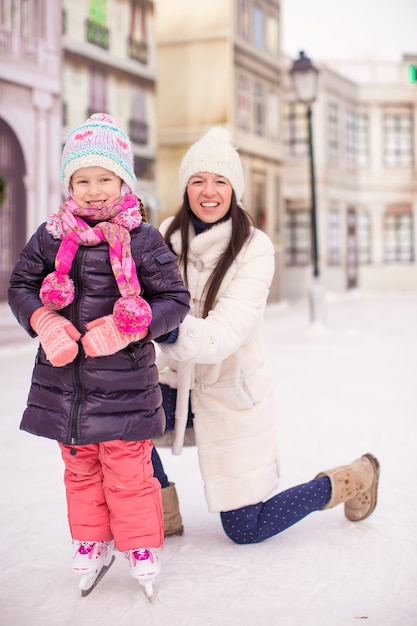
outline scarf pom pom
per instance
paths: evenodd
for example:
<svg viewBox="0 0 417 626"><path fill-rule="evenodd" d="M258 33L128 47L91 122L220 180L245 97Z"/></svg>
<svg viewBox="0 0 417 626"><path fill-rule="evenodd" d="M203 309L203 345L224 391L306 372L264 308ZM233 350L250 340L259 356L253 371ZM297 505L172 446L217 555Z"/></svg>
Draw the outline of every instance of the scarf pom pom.
<svg viewBox="0 0 417 626"><path fill-rule="evenodd" d="M45 277L40 290L40 298L45 307L50 310L59 310L69 305L73 302L75 294L74 284L71 278L66 274L60 274L55 271Z"/></svg>
<svg viewBox="0 0 417 626"><path fill-rule="evenodd" d="M116 301L113 310L114 321L119 330L128 333L136 333L147 329L151 322L152 318L151 308L145 299L140 296L132 296L128 297L123 297Z"/></svg>
<svg viewBox="0 0 417 626"><path fill-rule="evenodd" d="M60 217L56 214L52 214L48 219L46 225L46 229L51 235L55 239L63 239L64 234L62 225L62 221Z"/></svg>

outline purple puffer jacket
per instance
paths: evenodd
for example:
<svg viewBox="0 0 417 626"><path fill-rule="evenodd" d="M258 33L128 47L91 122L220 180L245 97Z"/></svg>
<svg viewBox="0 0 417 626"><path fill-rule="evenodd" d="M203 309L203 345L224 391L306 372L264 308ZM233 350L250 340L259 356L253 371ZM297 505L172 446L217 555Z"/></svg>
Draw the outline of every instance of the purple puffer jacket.
<svg viewBox="0 0 417 626"><path fill-rule="evenodd" d="M148 336L111 356L92 358L85 356L80 342L80 352L75 361L63 367L52 367L40 345L36 358L27 405L19 428L33 434L50 438L69 445L79 445L114 440L145 440L161 435L166 427L155 359L155 349L152 341L168 333L179 325L189 311L189 294L182 281L175 256L168 248L158 230L149 224L143 223L131 232L131 247L143 296L150 304L153 316ZM72 304L59 312L66 317L84 334L88 322L111 313L115 302L120 296L110 264L108 244L103 243L93 247L80 246L70 273L75 285L75 298ZM29 321L32 313L42 305L39 296L40 285L45 276L55 269L54 262L61 241L53 238L42 224L24 248L11 275L9 287L9 304L18 321L31 336L35 336Z"/></svg>

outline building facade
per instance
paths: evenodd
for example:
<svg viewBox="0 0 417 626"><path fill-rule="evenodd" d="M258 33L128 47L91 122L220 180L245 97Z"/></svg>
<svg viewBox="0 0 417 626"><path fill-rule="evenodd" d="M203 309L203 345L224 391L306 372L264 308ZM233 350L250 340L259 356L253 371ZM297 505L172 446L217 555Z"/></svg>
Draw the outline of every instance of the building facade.
<svg viewBox="0 0 417 626"><path fill-rule="evenodd" d="M0 2L0 191L0 300L5 299L10 273L25 242L36 228L60 203L59 169L60 165L61 111L61 3L44 0L7 0Z"/></svg>
<svg viewBox="0 0 417 626"><path fill-rule="evenodd" d="M276 0L215 0L198 4L198 11L190 0L155 0L158 61L158 98L157 103L158 137L157 190L167 208L162 216L174 213L181 202L178 189L178 171L181 159L191 144L212 126L221 125L230 131L233 143L239 150L245 173L244 204L260 228L264 229L274 242L276 251L276 271L271 293L272 300L281 298L283 252L281 202L282 154L280 97L282 77L280 54L280 2Z"/></svg>
<svg viewBox="0 0 417 626"><path fill-rule="evenodd" d="M316 196L320 277L325 289L339 291L353 288L370 289L413 289L417 287L416 231L417 205L417 86L408 84L407 68L417 57L406 55L398 63L370 62L316 64L319 70L317 99L313 105L313 144L316 179ZM305 105L296 102L289 72L293 60L286 59L284 99L284 140L285 162L283 191L286 214L285 298L304 296L311 281L311 195L309 173L308 137Z"/></svg>
<svg viewBox="0 0 417 626"><path fill-rule="evenodd" d="M60 166L62 146L70 129L83 122L91 113L104 111L114 116L132 140L139 194L144 202L150 221L157 223L160 205L155 193L155 163L157 151L155 89L156 84L153 3L149 0L56 0L8 0L0 3L0 200L4 197L0 211L0 300L5 299L10 272L22 247L31 234L61 203Z"/></svg>
<svg viewBox="0 0 417 626"><path fill-rule="evenodd" d="M305 296L312 280L311 214L307 119L305 106L296 101L289 71L293 60L281 56L280 0L214 0L196 5L195 0L3 0L0 4L0 300L5 299L10 272L26 239L61 203L60 170L61 149L68 131L94 112L104 111L114 116L132 139L139 193L155 226L179 207L178 168L186 149L213 125L227 127L242 158L246 186L243 203L256 222L274 241L277 267L270 300ZM417 63L417 55L407 55L397 63L320 63L318 98L313 105L313 122L320 278L327 290L416 288L417 284L417 86L407 83L407 66Z"/></svg>
<svg viewBox="0 0 417 626"><path fill-rule="evenodd" d="M143 201L151 222L156 223L158 219L159 202L155 194L155 164L157 151L155 90L156 82L154 26L154 3L149 0L63 0L63 118L62 143L70 129L83 122L94 112L105 112L115 117L120 126L129 136L132 142L135 161L135 173L138 180L138 193Z"/></svg>

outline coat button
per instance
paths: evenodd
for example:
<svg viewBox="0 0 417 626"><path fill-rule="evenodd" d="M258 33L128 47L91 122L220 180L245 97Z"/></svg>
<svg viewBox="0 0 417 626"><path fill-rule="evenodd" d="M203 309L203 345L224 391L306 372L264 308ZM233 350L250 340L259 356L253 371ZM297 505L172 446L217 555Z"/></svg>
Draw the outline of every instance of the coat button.
<svg viewBox="0 0 417 626"><path fill-rule="evenodd" d="M194 338L194 331L192 329L188 329L186 333L187 337L192 338Z"/></svg>
<svg viewBox="0 0 417 626"><path fill-rule="evenodd" d="M205 266L203 259L199 258L196 258L193 264L196 270L200 272L204 270Z"/></svg>

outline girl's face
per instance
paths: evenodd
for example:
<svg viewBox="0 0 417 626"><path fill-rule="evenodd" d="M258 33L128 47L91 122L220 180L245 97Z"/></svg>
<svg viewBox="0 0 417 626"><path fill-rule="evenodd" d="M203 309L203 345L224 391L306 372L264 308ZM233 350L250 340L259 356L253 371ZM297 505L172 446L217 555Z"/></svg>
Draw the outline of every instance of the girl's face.
<svg viewBox="0 0 417 626"><path fill-rule="evenodd" d="M203 222L208 223L215 223L226 215L230 208L233 190L229 181L222 176L206 172L201 172L191 177L186 188L191 211Z"/></svg>
<svg viewBox="0 0 417 626"><path fill-rule="evenodd" d="M86 208L99 209L111 203L121 196L122 179L111 171L98 166L82 167L75 171L71 178L70 182L73 192L73 196L75 201L80 208Z"/></svg>

